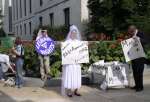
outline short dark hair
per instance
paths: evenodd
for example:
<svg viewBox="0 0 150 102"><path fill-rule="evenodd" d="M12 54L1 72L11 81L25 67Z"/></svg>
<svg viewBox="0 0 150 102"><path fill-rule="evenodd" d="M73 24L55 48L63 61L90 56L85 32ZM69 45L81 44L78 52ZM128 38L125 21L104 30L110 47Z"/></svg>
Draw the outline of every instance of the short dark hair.
<svg viewBox="0 0 150 102"><path fill-rule="evenodd" d="M15 42L15 44L19 45L17 44L22 44L22 42L21 37L17 36Z"/></svg>

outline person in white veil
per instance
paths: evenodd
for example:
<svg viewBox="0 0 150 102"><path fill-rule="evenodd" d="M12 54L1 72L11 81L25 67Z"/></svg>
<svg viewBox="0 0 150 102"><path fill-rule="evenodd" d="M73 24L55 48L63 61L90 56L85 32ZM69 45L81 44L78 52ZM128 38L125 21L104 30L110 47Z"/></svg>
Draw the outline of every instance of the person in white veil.
<svg viewBox="0 0 150 102"><path fill-rule="evenodd" d="M81 87L81 65L79 64L66 64L68 65L63 65L62 80L62 93L63 95L67 95L69 97L73 97L73 95L80 96L81 96L81 93L80 95L78 91ZM67 42L72 41L70 42L74 41L78 41L78 40L80 41L81 40L81 36L79 31L77 27L74 25L73 24L70 28L70 30L67 37L66 41L69 41Z"/></svg>

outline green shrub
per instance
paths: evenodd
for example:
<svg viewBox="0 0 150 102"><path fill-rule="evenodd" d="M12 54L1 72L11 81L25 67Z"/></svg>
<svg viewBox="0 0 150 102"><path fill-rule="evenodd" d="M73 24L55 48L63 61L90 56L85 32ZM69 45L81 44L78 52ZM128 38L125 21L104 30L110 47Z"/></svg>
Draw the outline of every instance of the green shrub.
<svg viewBox="0 0 150 102"><path fill-rule="evenodd" d="M109 41L105 42L100 41L102 42L93 42L90 44L89 45L90 61L90 63L88 64L84 64L82 65L82 69L86 72L90 65L91 64L100 60L111 61L119 61L124 62L125 60L124 61L124 57L121 47L121 45L114 41L112 42L113 41L107 42ZM57 46L54 52L50 56L50 68L51 70L50 75L54 77L58 77L60 74L62 70L61 59L61 55L60 46ZM36 69L39 63L38 61L38 57L34 49L34 47L33 45L29 45L25 47L25 67L31 70L32 68L32 71L39 71Z"/></svg>

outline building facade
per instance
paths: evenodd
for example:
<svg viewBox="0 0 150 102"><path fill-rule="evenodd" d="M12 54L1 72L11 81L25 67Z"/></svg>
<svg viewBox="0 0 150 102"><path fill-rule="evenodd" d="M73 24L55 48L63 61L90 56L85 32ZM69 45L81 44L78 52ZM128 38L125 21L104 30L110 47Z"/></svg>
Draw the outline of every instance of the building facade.
<svg viewBox="0 0 150 102"><path fill-rule="evenodd" d="M0 9L2 10L2 14L3 16L1 20L3 22L3 26L2 26L4 30L6 33L7 34L13 33L12 32L12 11L11 0L0 0Z"/></svg>
<svg viewBox="0 0 150 102"><path fill-rule="evenodd" d="M4 0L4 11L3 24L3 28L6 33L7 34L11 34L12 32L12 9L11 0Z"/></svg>
<svg viewBox="0 0 150 102"><path fill-rule="evenodd" d="M41 25L57 26L64 25L73 25L71 24L77 25L79 29L80 29L82 33L84 29L84 23L88 21L89 17L89 14L87 6L87 1L89 0L12 0L12 21L13 19L12 25L12 29L16 36L20 36L24 39L29 40L31 40L33 35L33 31Z"/></svg>
<svg viewBox="0 0 150 102"><path fill-rule="evenodd" d="M3 7L4 3L3 5L4 1L5 0L0 0L0 12L1 14L0 15L3 15L4 11L4 5ZM0 18L0 23L2 23L2 18ZM0 28L2 27L1 25Z"/></svg>

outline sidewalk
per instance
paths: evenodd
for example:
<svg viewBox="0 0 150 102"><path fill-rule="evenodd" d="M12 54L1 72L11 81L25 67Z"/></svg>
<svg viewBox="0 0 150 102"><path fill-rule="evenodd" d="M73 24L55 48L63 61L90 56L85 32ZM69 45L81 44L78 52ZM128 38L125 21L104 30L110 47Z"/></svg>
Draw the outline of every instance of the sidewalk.
<svg viewBox="0 0 150 102"><path fill-rule="evenodd" d="M61 96L60 93L60 87L55 87L45 88L40 88L40 84L42 87L42 82L39 82L39 79L32 79L34 83L31 85L28 86L21 89L19 89L8 87L3 87L1 83L0 86L0 102L150 102L150 72L149 74L146 74L144 78L145 89L143 92L137 93L132 90L128 89L110 89L106 92L104 92L94 87L83 86L81 89L82 97L76 97L70 98ZM35 84L34 85L38 80L39 84ZM31 83L30 81L32 80L29 80L30 85ZM33 86L36 85L38 86ZM145 72L147 73L147 71Z"/></svg>

